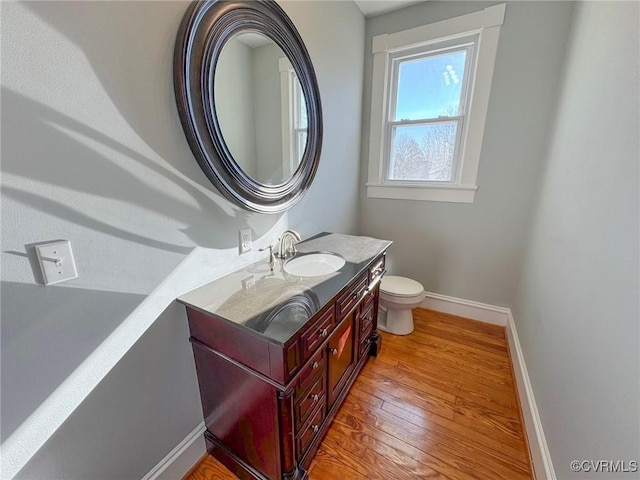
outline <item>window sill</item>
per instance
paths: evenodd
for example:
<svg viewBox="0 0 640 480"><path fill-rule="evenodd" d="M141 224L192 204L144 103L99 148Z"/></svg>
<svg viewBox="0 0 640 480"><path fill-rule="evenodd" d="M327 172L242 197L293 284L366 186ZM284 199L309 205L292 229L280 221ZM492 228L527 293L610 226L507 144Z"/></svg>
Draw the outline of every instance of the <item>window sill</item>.
<svg viewBox="0 0 640 480"><path fill-rule="evenodd" d="M368 198L378 198L408 200L448 202L455 203L474 203L475 195L478 187L474 185L443 185L439 186L435 185L406 185L372 184L366 184Z"/></svg>

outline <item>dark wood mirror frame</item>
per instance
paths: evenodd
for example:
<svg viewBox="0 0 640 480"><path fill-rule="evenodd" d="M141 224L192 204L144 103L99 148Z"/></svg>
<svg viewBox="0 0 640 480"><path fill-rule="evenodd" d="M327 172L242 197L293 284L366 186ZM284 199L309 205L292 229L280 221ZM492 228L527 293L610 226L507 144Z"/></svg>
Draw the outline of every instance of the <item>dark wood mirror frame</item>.
<svg viewBox="0 0 640 480"><path fill-rule="evenodd" d="M309 188L317 170L322 142L322 118L319 89L311 60L302 40L289 17L273 0L207 0L193 2L186 11L177 34L174 56L174 87L180 119L192 152L206 176L226 198L245 209L261 213L278 213L288 209L300 200ZM299 166L290 179L279 185L265 185L257 182L243 171L236 163L225 142L217 116L214 98L214 72L216 64L225 43L236 34L248 30L258 31L273 40L288 57L300 82L307 106L308 131L306 147Z"/></svg>

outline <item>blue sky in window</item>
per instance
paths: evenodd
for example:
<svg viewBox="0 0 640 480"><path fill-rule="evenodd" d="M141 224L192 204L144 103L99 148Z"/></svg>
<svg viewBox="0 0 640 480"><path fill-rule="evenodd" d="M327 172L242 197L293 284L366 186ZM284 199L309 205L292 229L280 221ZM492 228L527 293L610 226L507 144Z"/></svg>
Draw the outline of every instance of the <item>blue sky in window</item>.
<svg viewBox="0 0 640 480"><path fill-rule="evenodd" d="M459 108L464 71L466 51L457 51L415 60L404 61L399 66L399 72L397 102L395 120L413 120L437 117L446 114L457 114Z"/></svg>

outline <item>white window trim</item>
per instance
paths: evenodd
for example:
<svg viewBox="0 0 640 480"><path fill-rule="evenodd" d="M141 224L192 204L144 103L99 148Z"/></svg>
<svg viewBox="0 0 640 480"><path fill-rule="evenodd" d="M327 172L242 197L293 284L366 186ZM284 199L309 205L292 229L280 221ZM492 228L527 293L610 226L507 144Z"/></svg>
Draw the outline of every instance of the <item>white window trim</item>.
<svg viewBox="0 0 640 480"><path fill-rule="evenodd" d="M294 117L293 80L292 76L294 72L293 66L285 56L279 59L280 84L281 88L281 123L282 141L283 163L283 178L289 178L295 172L294 159L294 153L292 132L294 123Z"/></svg>
<svg viewBox="0 0 640 480"><path fill-rule="evenodd" d="M297 150L298 143L297 134L302 131L307 132L307 128L302 129L297 128L298 120L299 95L303 95L302 91L296 96L296 88L300 89L300 85L292 65L287 57L279 58L281 113L282 148L283 156L283 172L284 178L289 178L295 173L301 160Z"/></svg>
<svg viewBox="0 0 640 480"><path fill-rule="evenodd" d="M503 3L469 14L391 34L376 35L372 41L373 67L368 181L366 185L368 198L378 198L473 203L477 187L476 182L490 92L501 25L504 21L506 5ZM387 116L388 98L391 80L388 74L391 53L473 34L479 34L475 70L475 78L472 85L466 132L461 155L460 172L457 183L443 185L416 183L384 183L385 132Z"/></svg>

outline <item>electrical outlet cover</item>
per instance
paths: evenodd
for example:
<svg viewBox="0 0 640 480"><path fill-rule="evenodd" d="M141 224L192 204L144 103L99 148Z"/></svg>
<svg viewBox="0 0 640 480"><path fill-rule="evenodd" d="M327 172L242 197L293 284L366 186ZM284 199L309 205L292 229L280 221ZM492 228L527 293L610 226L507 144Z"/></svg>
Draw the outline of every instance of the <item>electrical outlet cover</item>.
<svg viewBox="0 0 640 480"><path fill-rule="evenodd" d="M70 241L58 241L35 246L45 285L49 285L73 279L78 277L78 273L76 267L75 262L71 248Z"/></svg>
<svg viewBox="0 0 640 480"><path fill-rule="evenodd" d="M242 280L241 282L244 290L248 290L254 287L255 285L255 277L252 275Z"/></svg>
<svg viewBox="0 0 640 480"><path fill-rule="evenodd" d="M243 229L239 231L239 253L242 254L252 250L252 246L251 229L247 228L248 229Z"/></svg>

